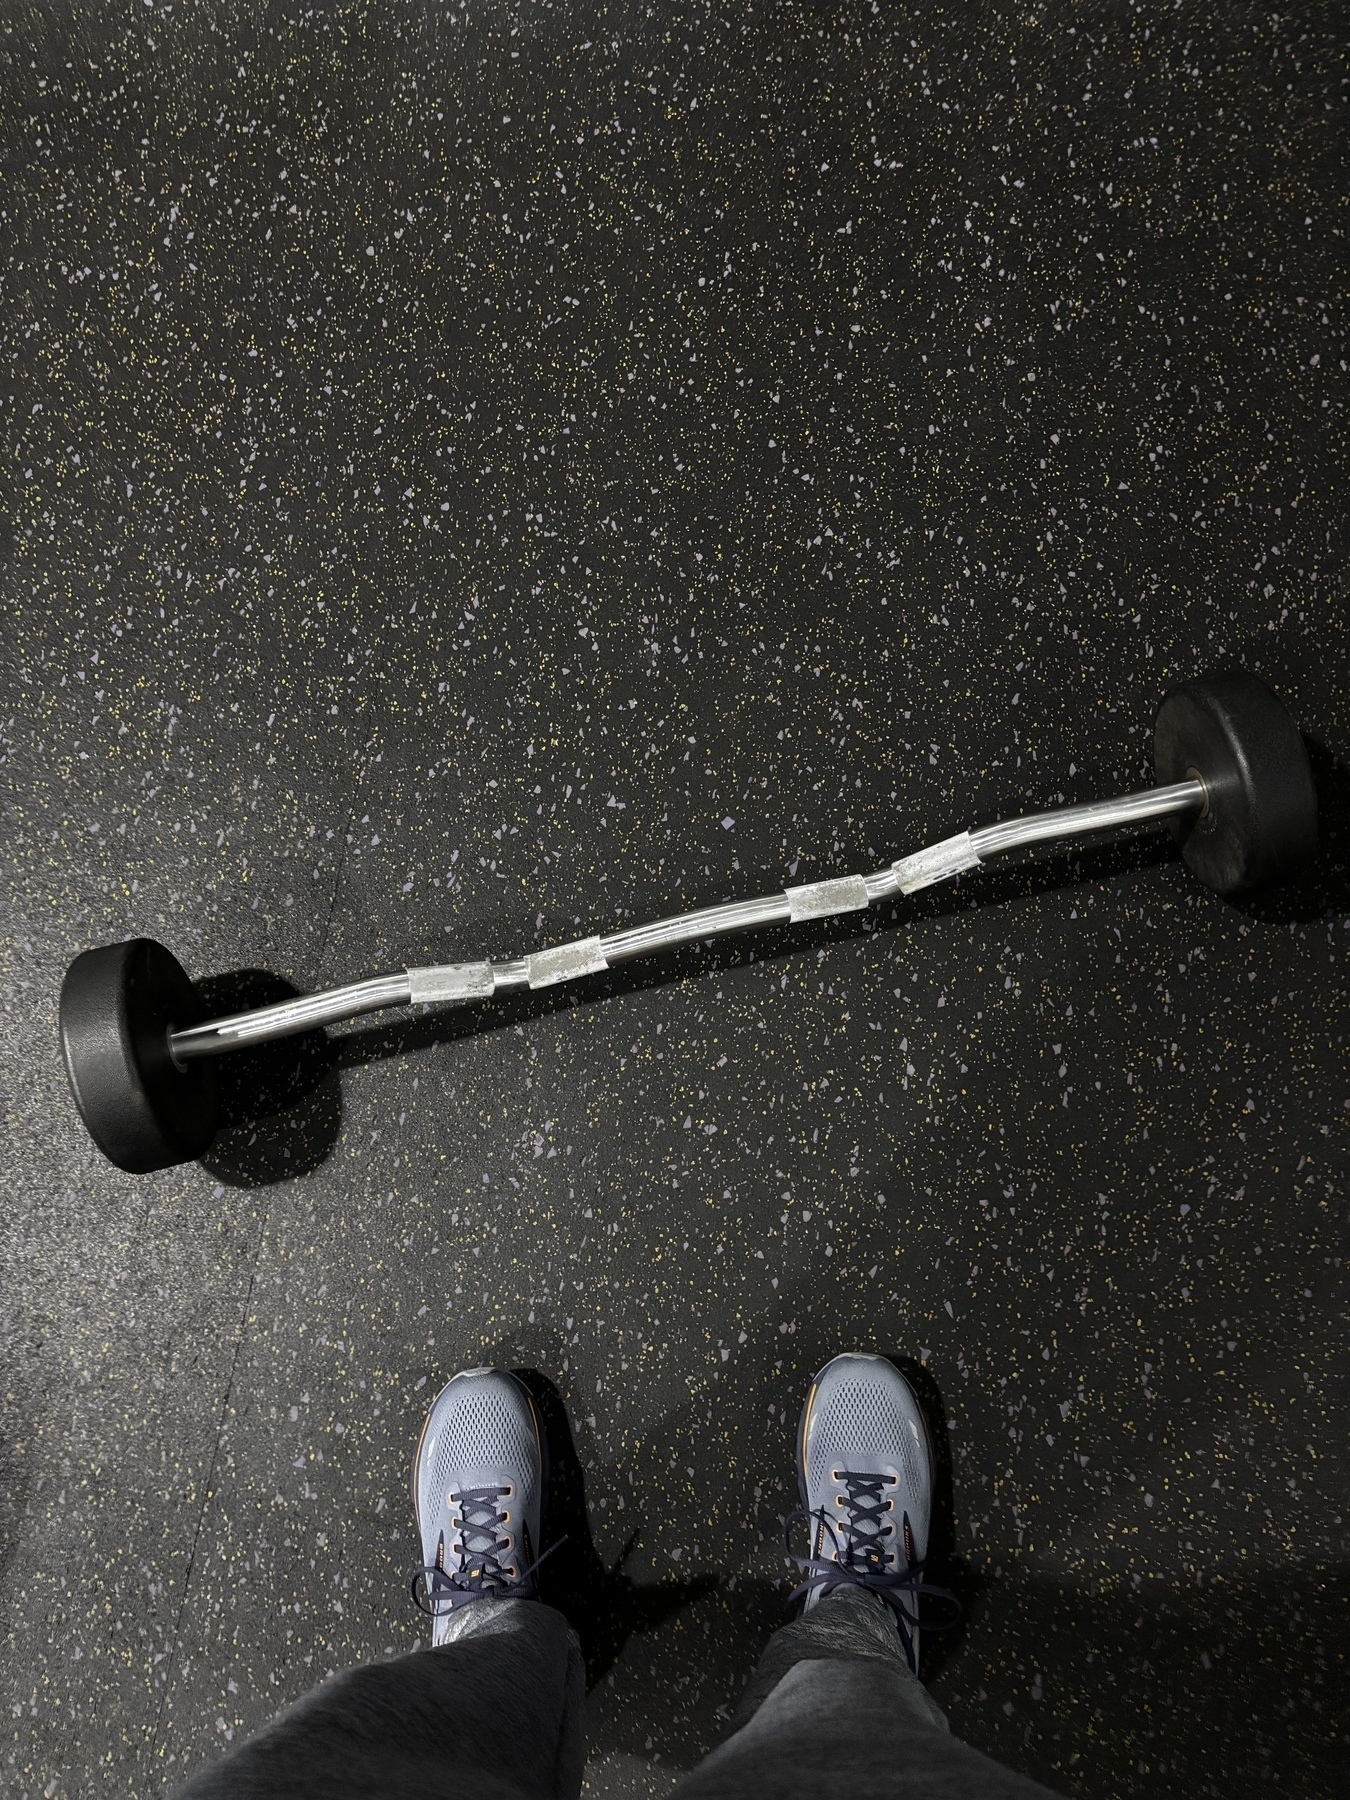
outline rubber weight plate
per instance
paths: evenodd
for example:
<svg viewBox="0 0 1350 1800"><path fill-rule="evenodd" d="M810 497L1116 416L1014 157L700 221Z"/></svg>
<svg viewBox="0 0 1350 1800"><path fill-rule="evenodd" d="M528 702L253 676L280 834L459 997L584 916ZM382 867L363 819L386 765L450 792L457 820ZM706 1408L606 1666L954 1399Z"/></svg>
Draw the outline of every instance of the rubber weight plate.
<svg viewBox="0 0 1350 1800"><path fill-rule="evenodd" d="M1235 670L1195 679L1170 692L1161 704L1154 725L1155 778L1161 786L1198 776L1206 786L1209 804L1200 816L1176 819L1172 828L1188 867L1205 884L1223 895L1237 895L1294 875L1314 854L1317 842L1317 802L1306 748L1299 730L1285 707L1261 680L1247 671Z"/></svg>
<svg viewBox="0 0 1350 1800"><path fill-rule="evenodd" d="M60 1005L60 1038L72 1095L90 1135L109 1161L131 1173L145 1173L195 1159L209 1147L217 1126L217 1082L214 1064L209 1058L178 1067L168 1053L168 1033L203 1022L207 1013L194 986L171 952L151 939L140 938L83 952L71 963L63 984Z"/></svg>

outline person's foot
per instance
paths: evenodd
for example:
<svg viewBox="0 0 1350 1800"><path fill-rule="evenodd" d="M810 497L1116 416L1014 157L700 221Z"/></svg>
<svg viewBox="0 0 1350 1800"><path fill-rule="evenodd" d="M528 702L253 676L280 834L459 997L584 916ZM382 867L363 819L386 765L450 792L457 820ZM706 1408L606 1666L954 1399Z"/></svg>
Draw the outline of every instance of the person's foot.
<svg viewBox="0 0 1350 1800"><path fill-rule="evenodd" d="M419 1440L413 1471L413 1503L420 1533L424 1566L413 1580L414 1600L433 1617L432 1647L447 1641L451 1613L482 1597L535 1598L545 1471L545 1439L537 1407L524 1385L506 1370L478 1367L455 1374L434 1400Z"/></svg>
<svg viewBox="0 0 1350 1800"><path fill-rule="evenodd" d="M807 1611L839 1587L855 1586L873 1593L893 1609L912 1669L918 1673L918 1609L929 1530L934 1463L926 1425L912 1388L891 1362L877 1355L855 1353L836 1356L814 1379L801 1416L798 1435L798 1472L802 1506L811 1534L809 1557L797 1559L806 1577L798 1591Z"/></svg>

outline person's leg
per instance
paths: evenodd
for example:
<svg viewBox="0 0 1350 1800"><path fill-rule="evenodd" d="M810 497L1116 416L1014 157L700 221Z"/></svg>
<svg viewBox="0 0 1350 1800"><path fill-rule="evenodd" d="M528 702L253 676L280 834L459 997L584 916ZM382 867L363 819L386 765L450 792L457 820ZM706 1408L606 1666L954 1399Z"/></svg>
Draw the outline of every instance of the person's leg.
<svg viewBox="0 0 1350 1800"><path fill-rule="evenodd" d="M774 1634L735 1715L740 1728L677 1786L679 1800L819 1800L822 1791L864 1800L1044 1800L1050 1790L995 1763L951 1735L945 1717L919 1682L918 1598L923 1586L933 1472L931 1451L919 1407L901 1373L879 1357L839 1357L818 1375L804 1409L799 1437L799 1480L811 1542L802 1616Z"/></svg>
<svg viewBox="0 0 1350 1800"><path fill-rule="evenodd" d="M1049 1789L998 1764L951 1735L945 1717L910 1668L899 1635L879 1603L858 1590L832 1592L808 1616L783 1628L770 1642L736 1717L745 1723L676 1787L676 1800L819 1800L822 1793L846 1796L848 1800L1053 1800Z"/></svg>
<svg viewBox="0 0 1350 1800"><path fill-rule="evenodd" d="M432 1616L432 1649L346 1672L319 1687L228 1758L204 1770L178 1790L177 1800L461 1800L578 1800L584 1764L584 1667L579 1646L562 1615L537 1600L536 1574L545 1476L543 1436L536 1408L524 1387L503 1371L471 1370L454 1377L434 1402L419 1444L414 1470L414 1501L423 1547L425 1608Z"/></svg>
<svg viewBox="0 0 1350 1800"><path fill-rule="evenodd" d="M449 1800L577 1800L584 1761L583 1733L584 1671L579 1648L562 1615L537 1601L483 1599L455 1620L459 1636L437 1647L344 1672L321 1685L226 1759L206 1768L177 1791L176 1800Z"/></svg>

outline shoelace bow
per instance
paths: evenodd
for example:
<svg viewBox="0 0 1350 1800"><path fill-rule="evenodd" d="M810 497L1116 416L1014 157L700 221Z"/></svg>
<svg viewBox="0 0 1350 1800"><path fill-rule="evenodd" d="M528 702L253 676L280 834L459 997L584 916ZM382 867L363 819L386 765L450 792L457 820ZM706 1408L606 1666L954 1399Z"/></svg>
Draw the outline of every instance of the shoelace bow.
<svg viewBox="0 0 1350 1800"><path fill-rule="evenodd" d="M501 1503L510 1493L508 1486L462 1490L458 1497L460 1510L458 1568L448 1569L435 1564L420 1566L411 1577L410 1593L417 1608L435 1619L473 1601L519 1589L566 1539L560 1539L527 1567L511 1572L500 1560L510 1546L510 1539L501 1535L507 1517Z"/></svg>
<svg viewBox="0 0 1350 1800"><path fill-rule="evenodd" d="M811 1512L799 1508L784 1521L788 1557L806 1577L790 1596L791 1603L815 1593L819 1598L841 1587L856 1586L878 1595L894 1613L911 1667L915 1665L913 1633L945 1630L955 1623L962 1610L960 1600L949 1589L925 1581L926 1561L903 1567L887 1568L887 1552L883 1542L888 1504L884 1496L887 1476L840 1470L837 1477L844 1488L842 1518L832 1519L824 1507ZM835 1553L833 1557L798 1556L791 1548L791 1527L801 1519L811 1531L818 1522L829 1535ZM919 1619L920 1598L941 1601L951 1609L948 1617L931 1622ZM897 1552L903 1539L897 1537Z"/></svg>

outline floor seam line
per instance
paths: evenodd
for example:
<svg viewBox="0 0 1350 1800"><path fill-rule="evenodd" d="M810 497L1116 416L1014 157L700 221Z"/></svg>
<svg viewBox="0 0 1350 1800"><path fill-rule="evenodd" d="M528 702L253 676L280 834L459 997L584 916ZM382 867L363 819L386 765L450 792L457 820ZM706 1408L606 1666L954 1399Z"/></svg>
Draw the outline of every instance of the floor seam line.
<svg viewBox="0 0 1350 1800"><path fill-rule="evenodd" d="M231 1360L229 1375L218 1418L212 1455L206 1476L187 1569L172 1632L170 1654L177 1654L182 1622L187 1605L206 1512L210 1502L213 1482L225 1433L225 1423L233 1393L239 1359L247 1329L247 1321L267 1226L264 1219L254 1255ZM156 1710L150 1741L150 1765L152 1771L160 1744L162 1722L171 1684L167 1680Z"/></svg>

